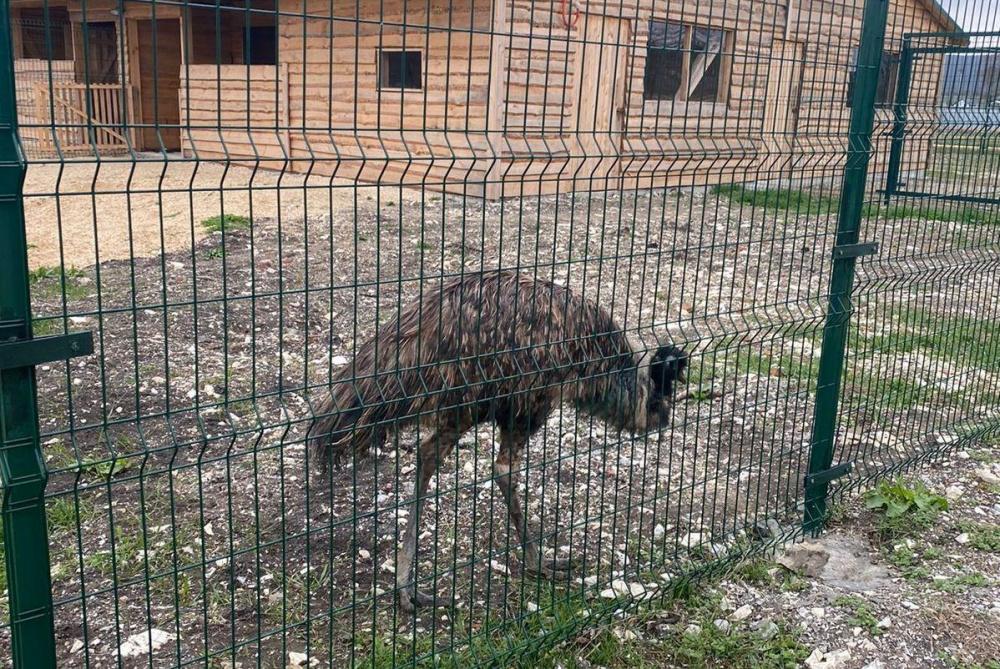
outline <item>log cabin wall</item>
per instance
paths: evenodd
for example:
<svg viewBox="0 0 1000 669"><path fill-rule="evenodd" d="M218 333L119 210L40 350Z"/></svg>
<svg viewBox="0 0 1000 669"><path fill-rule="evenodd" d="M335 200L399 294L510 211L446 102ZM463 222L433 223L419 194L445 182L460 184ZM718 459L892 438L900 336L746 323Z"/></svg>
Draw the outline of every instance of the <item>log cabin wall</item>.
<svg viewBox="0 0 1000 669"><path fill-rule="evenodd" d="M308 0L289 6L279 26L279 54L288 67L290 147L293 158L318 161L310 166L315 172L353 179L386 183L426 183L430 188L447 183L450 190L480 195L491 162L486 130L489 87L491 3L481 0L406 2L394 0L362 5L361 16L356 15L354 0ZM419 52L420 80L400 87L399 82L380 79L382 53ZM310 18L295 17L304 10Z"/></svg>
<svg viewBox="0 0 1000 669"><path fill-rule="evenodd" d="M862 0L797 0L790 15L789 32L805 45L807 65L804 72L796 135L794 164L801 177L816 176L837 177L843 166L851 111L848 102L854 61L861 34L863 4ZM898 57L905 33L955 30L954 26L945 25L932 14L923 0L891 0L886 30L886 54ZM934 114L935 103L938 99L943 59L938 56L925 56L921 66L914 68L910 97L910 120L918 123L920 114ZM884 170L888 161L889 139L886 134L891 129L893 114L890 106L894 96L894 86L882 94L883 102L877 111L871 170L876 175ZM929 150L928 142L916 136L907 141L905 170L923 169ZM889 79L895 83L895 65L889 65L893 72Z"/></svg>
<svg viewBox="0 0 1000 669"><path fill-rule="evenodd" d="M731 2L723 0L701 3L630 1L620 3L576 2L579 15L567 15L563 3L513 0L508 92L505 128L509 145L504 157L504 171L509 181L528 181L526 189L516 183L503 189L508 194L615 188L619 182L628 187L720 181L751 169L769 149L764 134L777 131L764 125L769 76L786 79L783 96L771 83L772 104L788 104L794 93L791 83L796 66L775 69L769 56L775 39L784 36L786 17L784 2ZM644 88L650 22L711 31L722 38L718 89L720 93L716 101L653 99ZM609 159L610 151L620 152L620 160Z"/></svg>
<svg viewBox="0 0 1000 669"><path fill-rule="evenodd" d="M551 0L508 0L497 5L476 1L413 3L396 0L359 4L349 0L299 0L283 4L274 31L276 64L247 64L246 29L275 21L273 14L223 6L222 11L157 5L156 18L181 26L180 108L184 150L208 158L280 161L272 166L315 171L365 181L439 184L458 192L483 195L486 178L504 181L504 194L732 181L785 175L837 177L842 165L850 110L846 102L861 25L862 0L714 0L702 3L625 0L616 4ZM718 99L687 101L652 97L644 90L651 22L722 33L722 63ZM120 73L136 90L136 114L141 118L151 104L135 61L140 57L139 21L151 19L152 5L126 2ZM886 50L898 53L903 32L951 29L920 0L891 0ZM380 85L380 52L420 52L421 80L417 89ZM114 12L117 0L89 0L85 17L81 2L74 0L66 7L73 26L73 58L82 67L82 22L122 22ZM925 104L937 95L942 63L928 59L915 72L913 100ZM908 165L919 165L927 150L913 143L907 150ZM876 146L876 171L882 167L887 150L884 138ZM888 128L890 111L879 110L879 132Z"/></svg>

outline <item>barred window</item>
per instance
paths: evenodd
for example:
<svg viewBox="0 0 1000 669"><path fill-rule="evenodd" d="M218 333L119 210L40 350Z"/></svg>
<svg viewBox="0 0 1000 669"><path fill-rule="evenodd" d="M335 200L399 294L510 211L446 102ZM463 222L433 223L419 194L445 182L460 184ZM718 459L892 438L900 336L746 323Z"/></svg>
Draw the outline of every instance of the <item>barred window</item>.
<svg viewBox="0 0 1000 669"><path fill-rule="evenodd" d="M729 96L727 82L731 57L726 46L730 41L731 33L723 30L670 22L650 21L644 81L644 99L702 102L725 102Z"/></svg>
<svg viewBox="0 0 1000 669"><path fill-rule="evenodd" d="M422 55L420 51L396 51L381 50L379 59L378 84L379 89L422 89Z"/></svg>

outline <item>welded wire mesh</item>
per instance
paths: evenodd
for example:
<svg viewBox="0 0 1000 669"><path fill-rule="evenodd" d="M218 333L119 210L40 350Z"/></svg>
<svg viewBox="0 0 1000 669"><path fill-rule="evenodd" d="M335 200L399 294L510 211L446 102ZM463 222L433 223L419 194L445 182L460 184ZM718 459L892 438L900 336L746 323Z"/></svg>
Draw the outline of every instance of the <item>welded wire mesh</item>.
<svg viewBox="0 0 1000 669"><path fill-rule="evenodd" d="M820 387L840 379L831 464L851 463L852 473L833 484L837 495L971 439L996 437L1000 386L997 317L997 37L956 34L994 27L982 2L889 1L881 64L864 62L864 2L596 2L233 1L2 2L12 48L21 154L3 159L27 169L22 187L34 337L91 330L96 353L36 369L56 651L60 666L310 663L338 666L507 666L550 648L621 611L662 599L703 577L800 535ZM843 230L844 166L870 153L859 241L879 243L879 254L858 259L852 301L829 299ZM531 573L543 564L508 517L507 485L548 560L571 560L556 580ZM684 350L687 374L660 403L651 370L664 369L667 345ZM326 417L319 438L348 440L339 469L306 445L307 430ZM820 362L824 338L851 318L847 355ZM876 109L870 146L850 129L858 100ZM410 580L443 607L409 611ZM21 615L6 602L0 643L9 648ZM414 526L414 576L398 569ZM421 507L414 506L416 480L429 476Z"/></svg>

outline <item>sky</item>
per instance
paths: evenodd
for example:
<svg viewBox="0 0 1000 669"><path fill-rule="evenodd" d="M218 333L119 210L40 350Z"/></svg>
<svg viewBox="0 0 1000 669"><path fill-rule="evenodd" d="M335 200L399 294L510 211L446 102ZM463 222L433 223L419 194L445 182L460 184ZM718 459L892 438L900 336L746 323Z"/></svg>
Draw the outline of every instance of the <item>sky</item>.
<svg viewBox="0 0 1000 669"><path fill-rule="evenodd" d="M983 31L1000 30L1000 0L938 0L941 5L959 24L965 31Z"/></svg>

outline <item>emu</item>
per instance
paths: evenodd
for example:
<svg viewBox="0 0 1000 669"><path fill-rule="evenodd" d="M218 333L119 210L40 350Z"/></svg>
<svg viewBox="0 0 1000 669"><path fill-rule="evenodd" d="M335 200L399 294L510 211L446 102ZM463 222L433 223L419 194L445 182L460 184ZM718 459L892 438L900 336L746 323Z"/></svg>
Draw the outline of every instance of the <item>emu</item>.
<svg viewBox="0 0 1000 669"><path fill-rule="evenodd" d="M683 381L688 356L673 344L660 345L654 352L635 347L605 309L566 288L522 273L501 270L464 275L428 292L359 346L353 361L338 372L329 394L317 408L307 438L324 474L330 461L338 465L346 455L364 456L372 447L384 444L388 431L418 422L429 431L417 448L416 481L403 543L396 562L397 596L402 610L435 604L434 596L415 589L413 573L420 510L431 477L467 430L491 420L499 430L500 448L492 472L505 499L509 517L524 550L525 568L553 578L568 576L573 564L563 559L544 560L539 541L527 525L515 487L518 460L530 437L560 404L566 402L620 430L644 434L668 423L675 382Z"/></svg>

